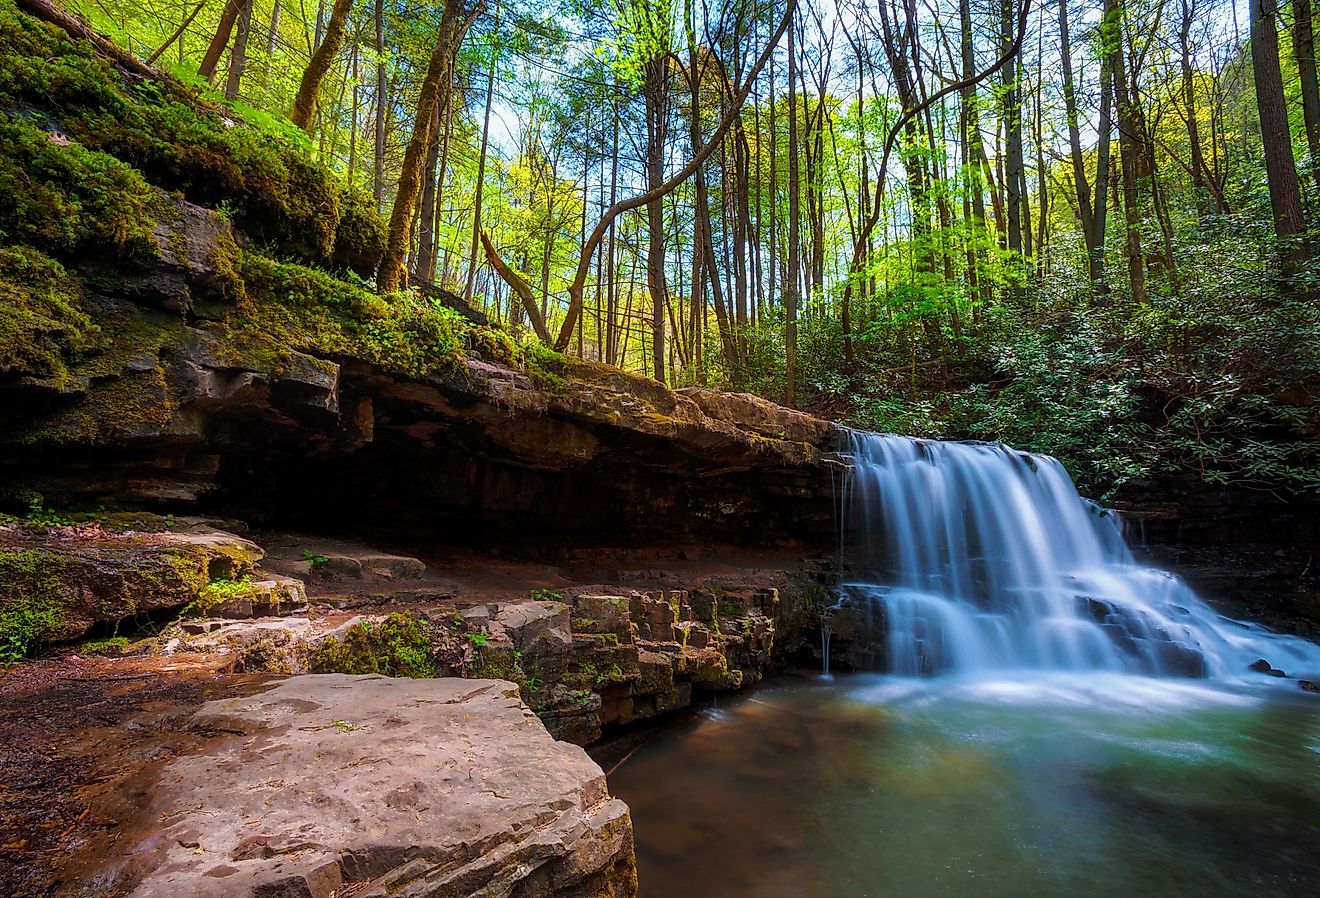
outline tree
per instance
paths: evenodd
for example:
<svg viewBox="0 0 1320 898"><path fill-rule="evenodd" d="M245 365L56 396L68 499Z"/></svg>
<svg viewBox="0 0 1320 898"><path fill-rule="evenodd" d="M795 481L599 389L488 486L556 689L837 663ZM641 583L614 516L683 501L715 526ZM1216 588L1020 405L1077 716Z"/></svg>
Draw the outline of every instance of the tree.
<svg viewBox="0 0 1320 898"><path fill-rule="evenodd" d="M1304 225L1299 185L1292 145L1280 66L1276 20L1278 14L1276 0L1251 0L1251 51L1255 90L1276 237L1284 247L1284 256L1293 265L1303 262L1310 256L1303 240Z"/></svg>
<svg viewBox="0 0 1320 898"><path fill-rule="evenodd" d="M427 149L436 107L445 108L449 103L452 84L448 76L453 59L467 29L484 7L484 0L478 0L470 9L465 7L464 0L445 0L436 40L422 84L412 131L400 171L396 196L388 227L386 249L377 271L377 288L381 293L392 292L403 286L405 257Z"/></svg>
<svg viewBox="0 0 1320 898"><path fill-rule="evenodd" d="M346 32L348 15L352 6L352 0L335 0L323 38L303 72L297 94L294 100L290 116L294 124L306 131L311 131L313 117L321 88L330 68L342 49Z"/></svg>

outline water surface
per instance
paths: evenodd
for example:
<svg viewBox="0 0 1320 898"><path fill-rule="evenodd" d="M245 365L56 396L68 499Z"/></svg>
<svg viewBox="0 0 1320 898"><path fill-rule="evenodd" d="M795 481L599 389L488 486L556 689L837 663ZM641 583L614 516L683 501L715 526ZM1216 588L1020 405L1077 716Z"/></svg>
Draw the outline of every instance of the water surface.
<svg viewBox="0 0 1320 898"><path fill-rule="evenodd" d="M1320 697L1300 692L1293 681L1221 683L1101 673L1055 673L921 679L871 675L779 680L751 695L730 700L642 748L610 777L613 791L633 808L643 898L678 896L1256 896L1320 895Z"/></svg>

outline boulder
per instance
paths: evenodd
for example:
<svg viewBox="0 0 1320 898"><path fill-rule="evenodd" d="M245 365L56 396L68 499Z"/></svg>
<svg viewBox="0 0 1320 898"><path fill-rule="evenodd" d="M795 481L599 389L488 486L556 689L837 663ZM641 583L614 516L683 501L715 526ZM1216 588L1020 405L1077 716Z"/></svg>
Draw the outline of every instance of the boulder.
<svg viewBox="0 0 1320 898"><path fill-rule="evenodd" d="M195 714L191 726L234 734L196 755L177 758L162 772L152 807L143 810L148 834L128 850L148 867L132 898L237 898L284 895L325 898L343 894L435 898L476 895L593 898L631 898L637 890L631 823L627 806L609 795L602 771L578 746L552 740L510 683L490 680L397 680L376 676L312 675L291 678L256 696L207 703Z"/></svg>

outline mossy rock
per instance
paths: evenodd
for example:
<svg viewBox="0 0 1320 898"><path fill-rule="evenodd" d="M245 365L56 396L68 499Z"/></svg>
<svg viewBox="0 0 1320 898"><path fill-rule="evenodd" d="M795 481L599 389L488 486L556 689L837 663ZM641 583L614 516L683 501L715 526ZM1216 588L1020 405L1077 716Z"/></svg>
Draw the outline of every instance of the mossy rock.
<svg viewBox="0 0 1320 898"><path fill-rule="evenodd" d="M57 262L31 247L0 248L0 304L6 311L0 318L0 374L19 373L51 385L58 390L69 389L74 379L69 367L72 357L105 347L106 340L82 298L80 284Z"/></svg>
<svg viewBox="0 0 1320 898"><path fill-rule="evenodd" d="M58 132L59 139L82 145L79 151L103 154L136 171L138 178L203 206L228 209L235 224L259 242L318 265L371 272L384 252L385 225L372 200L313 157L313 149L306 135L284 122L251 123L238 111L208 103L174 80L145 81L125 76L87 42L74 39L61 30L18 11L13 0L0 0L0 107L42 124L36 131ZM57 202L77 191L62 181L53 187ZM27 142L27 151L46 150L40 143Z"/></svg>
<svg viewBox="0 0 1320 898"><path fill-rule="evenodd" d="M219 546L127 539L101 543L32 540L0 545L0 642L9 648L0 650L10 660L38 649L42 644L79 638L98 625L131 623L134 618L164 610L181 609L195 602L200 592L220 575L240 577L252 568L238 551L230 552Z"/></svg>
<svg viewBox="0 0 1320 898"><path fill-rule="evenodd" d="M395 612L378 622L364 620L350 627L340 635L329 637L314 650L309 660L310 671L318 673L375 674L395 677L428 678L437 676L436 662L433 656L428 622L411 613Z"/></svg>

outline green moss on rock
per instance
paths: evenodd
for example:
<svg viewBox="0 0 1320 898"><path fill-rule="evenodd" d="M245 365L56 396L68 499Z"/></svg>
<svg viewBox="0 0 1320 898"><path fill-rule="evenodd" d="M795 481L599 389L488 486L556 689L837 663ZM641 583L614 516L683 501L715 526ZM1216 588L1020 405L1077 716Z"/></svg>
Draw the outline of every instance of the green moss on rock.
<svg viewBox="0 0 1320 898"><path fill-rule="evenodd" d="M371 199L314 159L310 142L293 127L255 127L234 110L208 104L175 80L148 82L127 78L84 41L73 40L58 29L19 12L11 0L0 0L0 107L57 123L60 132L90 150L112 156L138 171L143 179L168 191L178 191L198 205L229 208L235 224L261 242L319 265L371 270L383 252L385 227Z"/></svg>
<svg viewBox="0 0 1320 898"><path fill-rule="evenodd" d="M82 300L80 285L60 264L31 247L0 248L0 304L6 311L0 318L0 373L18 372L50 382L58 388L67 387L71 376L68 365L70 356L91 351L106 345L101 331L91 318Z"/></svg>
<svg viewBox="0 0 1320 898"><path fill-rule="evenodd" d="M347 282L320 271L292 263L280 263L252 253L242 253L238 267L246 286L246 296L221 323L229 338L225 342L233 362L260 369L280 370L283 354L289 349L320 354L349 356L414 376L442 371L463 356L466 324L458 314L406 292L381 297L365 287Z"/></svg>
<svg viewBox="0 0 1320 898"><path fill-rule="evenodd" d="M316 648L310 659L310 667L315 673L379 674L398 677L429 678L437 675L426 623L412 613L394 612L378 623L363 621L349 628L340 639L330 638Z"/></svg>
<svg viewBox="0 0 1320 898"><path fill-rule="evenodd" d="M64 624L63 608L69 600L61 574L65 567L64 559L59 555L41 550L0 548L0 664L13 663L22 659L45 643L57 637Z"/></svg>
<svg viewBox="0 0 1320 898"><path fill-rule="evenodd" d="M134 168L104 152L98 152L25 119L0 115L0 193L7 201L0 205L0 240L12 244L26 244L66 259L89 251L101 254L113 252L120 264L146 265L160 256L152 231L165 209L159 191L153 190Z"/></svg>

